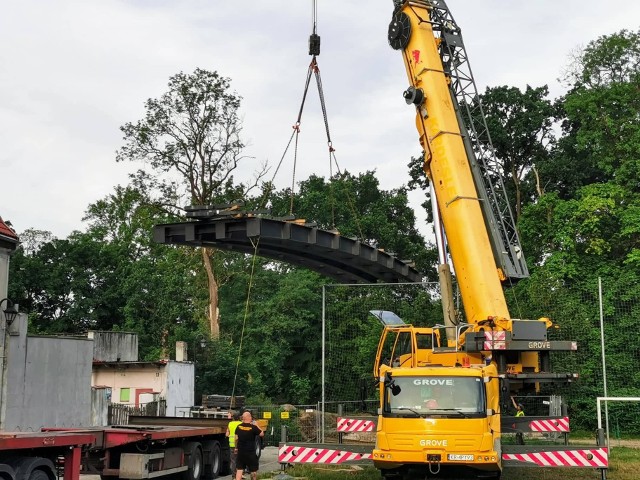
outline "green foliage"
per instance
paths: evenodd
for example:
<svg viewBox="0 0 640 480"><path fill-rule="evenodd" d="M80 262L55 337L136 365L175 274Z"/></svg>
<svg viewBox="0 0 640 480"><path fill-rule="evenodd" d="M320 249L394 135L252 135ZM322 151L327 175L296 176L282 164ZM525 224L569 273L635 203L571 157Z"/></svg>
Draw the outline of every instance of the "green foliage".
<svg viewBox="0 0 640 480"><path fill-rule="evenodd" d="M121 305L122 295L107 287L117 282L118 274L118 251L94 240L88 235L75 232L68 239L62 240L55 239L42 243L36 251L29 255L20 247L16 252L11 261L11 277L10 296L20 303L24 310L30 312L30 328L32 332L49 333L75 333L91 328L100 329L118 315L118 310Z"/></svg>
<svg viewBox="0 0 640 480"><path fill-rule="evenodd" d="M526 243L534 252L534 263L542 264L569 278L576 278L589 272L593 274L606 268L605 264L621 266L635 264L639 245L638 218L640 174L640 101L637 92L640 85L640 68L637 61L640 44L638 35L623 31L590 43L580 56L576 65L582 67L573 74L574 87L562 101L563 135L551 159L540 163L540 171L547 187L547 195L529 208L520 226Z"/></svg>
<svg viewBox="0 0 640 480"><path fill-rule="evenodd" d="M226 299L221 308L221 320L238 344L242 342L239 363L252 366L252 382L249 390L237 390L238 394L254 395L263 394L275 400L299 403L305 403L311 398L318 399L320 386L319 381L320 342L321 334L319 313L321 309L321 287L323 280L314 272L259 260L259 265L254 274L254 278L250 279L248 273L239 274L221 288L221 295ZM291 397L292 374L294 379L313 379L308 387L298 380L297 384L299 397ZM247 291L251 281L251 292Z"/></svg>
<svg viewBox="0 0 640 480"><path fill-rule="evenodd" d="M297 404L305 404L311 402L311 395L312 383L310 379L301 377L294 372L289 376L289 395L293 402Z"/></svg>
<svg viewBox="0 0 640 480"><path fill-rule="evenodd" d="M261 390L254 386L253 363L237 357L241 347L236 339L227 333L223 333L219 339L213 339L207 343L205 351L200 353L200 357L196 357L196 390L197 394L196 401L200 400L202 394L218 394L243 396L248 396L255 390Z"/></svg>
<svg viewBox="0 0 640 480"><path fill-rule="evenodd" d="M565 80L575 87L595 88L616 83L629 83L637 80L638 72L638 65L640 65L640 33L622 29L621 31L610 35L604 35L590 42L575 58L567 73Z"/></svg>
<svg viewBox="0 0 640 480"><path fill-rule="evenodd" d="M517 221L521 215L522 207L535 199L540 188L535 172L535 166L548 158L555 141L553 130L555 107L549 99L547 86L533 88L527 85L524 91L514 87L504 86L489 88L480 96L496 157L500 164L506 189L512 204L512 210Z"/></svg>

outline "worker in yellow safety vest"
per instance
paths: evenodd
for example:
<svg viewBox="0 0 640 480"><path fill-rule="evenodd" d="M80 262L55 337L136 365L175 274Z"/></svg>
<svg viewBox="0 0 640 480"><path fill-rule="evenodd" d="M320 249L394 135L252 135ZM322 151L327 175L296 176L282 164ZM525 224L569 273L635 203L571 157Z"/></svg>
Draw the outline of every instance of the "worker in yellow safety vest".
<svg viewBox="0 0 640 480"><path fill-rule="evenodd" d="M226 437L228 437L228 441L230 449L230 470L235 476L237 451L235 449L235 433L237 426L242 423L237 412L235 415L232 411L228 411L228 418L231 420L228 425L226 432Z"/></svg>
<svg viewBox="0 0 640 480"><path fill-rule="evenodd" d="M511 398L513 405L516 410L515 416L518 417L525 416L524 410L523 409L523 405L520 403L516 403L516 402L513 396Z"/></svg>

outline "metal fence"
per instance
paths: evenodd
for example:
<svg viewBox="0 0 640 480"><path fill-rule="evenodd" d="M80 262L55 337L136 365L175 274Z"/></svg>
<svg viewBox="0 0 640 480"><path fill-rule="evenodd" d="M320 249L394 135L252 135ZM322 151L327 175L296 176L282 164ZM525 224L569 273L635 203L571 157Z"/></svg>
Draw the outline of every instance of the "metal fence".
<svg viewBox="0 0 640 480"><path fill-rule="evenodd" d="M161 400L151 402L137 406L125 404L111 403L108 407L108 425L128 425L130 415L153 416L166 416L166 399L159 399Z"/></svg>
<svg viewBox="0 0 640 480"><path fill-rule="evenodd" d="M550 284L533 287L519 284L505 294L513 318L532 319L549 316L556 326L549 332L549 339L577 341L578 352L552 352L552 367L555 372L578 373L578 380L567 386L544 385L536 395L520 398L528 415L549 414L551 396L560 394L568 407L572 430L592 435L597 425L596 398L600 396L631 397L640 396L640 339L637 330L640 319L640 298L635 298L621 288L619 281L596 278L586 286L570 288ZM418 284L327 285L323 291L323 402L328 413L332 403L350 400L354 406L365 400L375 402L377 394L373 369L373 359L382 327L369 312L373 310L392 310L407 322L420 326L430 326L443 323L438 283ZM612 438L640 438L640 404L615 404L606 409Z"/></svg>
<svg viewBox="0 0 640 480"><path fill-rule="evenodd" d="M265 433L264 442L266 446L277 446L281 441L284 434L288 442L319 443L339 443L343 438L337 431L337 417L362 416L368 416L375 417L377 410L377 400L368 400L364 402L358 401L333 401L324 403L324 412L322 402L312 405L268 405L246 406L245 409L251 411L254 418L264 418L269 420L268 428ZM372 439L366 438L367 442Z"/></svg>

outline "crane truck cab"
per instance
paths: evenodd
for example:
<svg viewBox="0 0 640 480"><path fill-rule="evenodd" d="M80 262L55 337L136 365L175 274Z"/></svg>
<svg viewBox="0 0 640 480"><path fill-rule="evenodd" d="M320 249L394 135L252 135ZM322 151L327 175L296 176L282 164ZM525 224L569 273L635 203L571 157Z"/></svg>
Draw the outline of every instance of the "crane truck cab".
<svg viewBox="0 0 640 480"><path fill-rule="evenodd" d="M438 353L434 349L442 340L439 329L406 325L385 326L379 342L375 367L379 382L380 405L375 446L372 455L373 463L385 477L399 477L436 475L448 470L475 469L485 474L499 476L501 471L500 408L500 380L494 363L472 364L468 355L455 349Z"/></svg>

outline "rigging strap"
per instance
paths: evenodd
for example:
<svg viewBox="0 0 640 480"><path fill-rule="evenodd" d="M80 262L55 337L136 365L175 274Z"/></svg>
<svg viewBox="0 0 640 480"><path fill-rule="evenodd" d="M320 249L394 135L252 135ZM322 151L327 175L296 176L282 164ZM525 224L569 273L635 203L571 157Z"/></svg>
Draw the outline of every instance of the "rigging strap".
<svg viewBox="0 0 640 480"><path fill-rule="evenodd" d="M244 314L240 340L233 383L231 398L235 398L235 392L238 374L240 360L242 355L242 350L245 328L248 315L250 298L253 282L258 249L260 236L256 238L249 238L254 248L251 270L248 287Z"/></svg>

